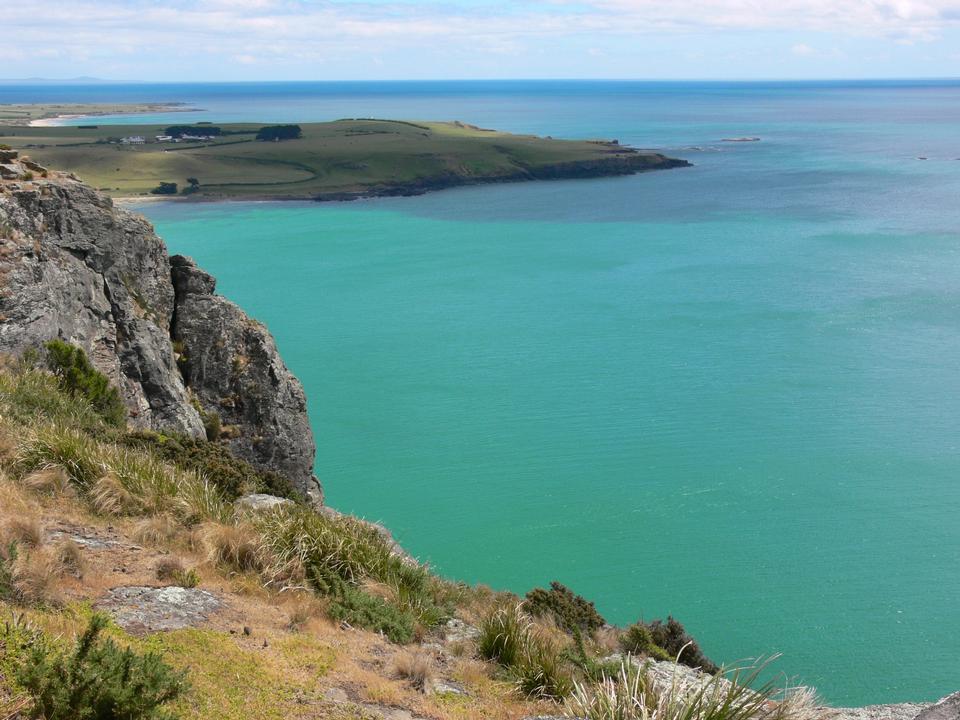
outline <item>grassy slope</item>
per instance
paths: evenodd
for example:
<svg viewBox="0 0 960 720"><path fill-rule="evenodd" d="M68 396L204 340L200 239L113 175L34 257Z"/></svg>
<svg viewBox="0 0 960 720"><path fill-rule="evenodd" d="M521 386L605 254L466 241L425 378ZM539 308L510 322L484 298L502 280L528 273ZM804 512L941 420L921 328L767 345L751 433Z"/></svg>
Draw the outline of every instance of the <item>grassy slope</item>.
<svg viewBox="0 0 960 720"><path fill-rule="evenodd" d="M458 123L413 123L379 120L346 120L302 125L304 138L281 142L258 142L252 139L260 125L218 125L231 134L208 144L149 143L138 147L96 143L111 137L140 135L152 140L165 126L105 126L84 130L73 127L13 127L0 125L0 142L25 151L41 164L74 172L88 183L116 196L146 194L161 181L176 182L183 188L189 176L199 179L202 189L193 197L216 198L308 198L394 194L476 182L523 178L527 175L549 174L548 169L570 164L607 167L591 174L622 174L627 163L632 171L659 168L665 159L655 153L639 153L605 142L558 140L484 130Z"/></svg>

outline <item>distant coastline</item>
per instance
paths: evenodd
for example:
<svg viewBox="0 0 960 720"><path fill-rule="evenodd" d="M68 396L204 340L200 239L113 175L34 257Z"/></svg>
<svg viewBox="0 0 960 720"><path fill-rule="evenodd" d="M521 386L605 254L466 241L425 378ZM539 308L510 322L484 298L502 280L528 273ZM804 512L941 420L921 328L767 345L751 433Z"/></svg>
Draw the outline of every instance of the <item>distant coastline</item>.
<svg viewBox="0 0 960 720"><path fill-rule="evenodd" d="M45 127L64 126L66 121L87 118L94 118L107 116L186 112L199 109L182 102L150 102L148 103L124 103L120 104L98 103L49 103L0 105L0 124L18 127Z"/></svg>

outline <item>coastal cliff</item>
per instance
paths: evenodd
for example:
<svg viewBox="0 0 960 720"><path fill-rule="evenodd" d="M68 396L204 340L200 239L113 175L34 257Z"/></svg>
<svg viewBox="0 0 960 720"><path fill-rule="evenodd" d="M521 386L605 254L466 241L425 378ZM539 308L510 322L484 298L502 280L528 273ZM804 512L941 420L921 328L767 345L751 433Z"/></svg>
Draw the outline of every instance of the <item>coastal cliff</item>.
<svg viewBox="0 0 960 720"><path fill-rule="evenodd" d="M214 280L187 258L171 259L163 242L143 217L115 207L111 200L69 175L48 171L5 150L3 181L0 189L0 352L17 355L57 338L83 348L94 365L119 388L133 428L176 433L196 438L206 435L205 422L220 425L219 436L235 455L262 469L275 471L287 477L299 491L319 504L323 497L313 471L314 444L302 386L285 366L267 329L214 292Z"/></svg>

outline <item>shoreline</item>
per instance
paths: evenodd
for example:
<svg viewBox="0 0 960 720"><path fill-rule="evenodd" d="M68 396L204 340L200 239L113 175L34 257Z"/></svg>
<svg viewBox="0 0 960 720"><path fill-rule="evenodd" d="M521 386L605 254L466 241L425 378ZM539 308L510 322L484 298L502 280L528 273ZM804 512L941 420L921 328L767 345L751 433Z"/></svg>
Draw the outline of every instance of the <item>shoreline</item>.
<svg viewBox="0 0 960 720"><path fill-rule="evenodd" d="M419 179L410 183L373 187L357 190L334 191L305 195L252 195L248 197L224 196L198 193L187 195L110 196L118 204L133 204L143 202L169 201L189 203L243 202L307 202L320 203L351 202L384 198L415 197L450 189L492 185L537 182L546 182L623 177L694 166L688 161L653 153L663 160L654 166L611 163L607 161L575 161L502 176L474 177L451 175Z"/></svg>
<svg viewBox="0 0 960 720"><path fill-rule="evenodd" d="M48 105L43 103L0 105L0 111L4 108L38 108L43 113L45 108L49 108L42 117L5 119L1 122L11 126L30 127L71 127L64 121L92 118L144 115L202 111L203 108L195 107L179 101L175 102L131 104L114 106L91 104L71 104ZM58 112L55 108L63 108L64 112ZM70 112L71 109L82 110L79 112Z"/></svg>

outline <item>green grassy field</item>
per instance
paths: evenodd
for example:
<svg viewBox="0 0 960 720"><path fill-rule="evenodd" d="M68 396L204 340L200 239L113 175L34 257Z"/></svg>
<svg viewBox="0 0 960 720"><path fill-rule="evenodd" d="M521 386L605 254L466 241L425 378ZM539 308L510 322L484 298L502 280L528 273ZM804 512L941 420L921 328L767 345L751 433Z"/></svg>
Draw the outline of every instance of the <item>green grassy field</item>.
<svg viewBox="0 0 960 720"><path fill-rule="evenodd" d="M572 141L502 133L456 123L350 120L300 125L304 134L298 139L275 142L254 140L260 124L218 124L224 134L213 141L189 143L156 142L153 138L164 133L165 125L98 125L93 117L89 127L25 127L0 124L0 143L8 144L46 166L76 173L85 181L115 196L145 196L161 182L177 183L181 194L189 178L197 178L200 186L191 198L348 199L354 197L418 193L455 185L544 178L585 177L631 173L686 164L655 153L640 152L605 141ZM149 142L142 145L118 145L119 137L142 136Z"/></svg>

